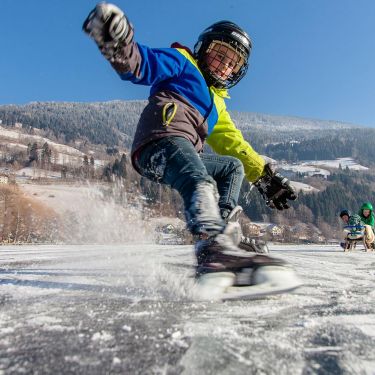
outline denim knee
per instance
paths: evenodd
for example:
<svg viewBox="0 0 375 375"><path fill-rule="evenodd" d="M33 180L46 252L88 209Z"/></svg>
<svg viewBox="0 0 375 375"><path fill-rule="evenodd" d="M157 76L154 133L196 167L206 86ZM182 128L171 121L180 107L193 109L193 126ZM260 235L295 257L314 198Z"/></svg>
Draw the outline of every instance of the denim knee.
<svg viewBox="0 0 375 375"><path fill-rule="evenodd" d="M245 175L244 168L242 162L238 159L234 157L233 157L231 161L232 166L232 170L237 174L239 178L243 178Z"/></svg>

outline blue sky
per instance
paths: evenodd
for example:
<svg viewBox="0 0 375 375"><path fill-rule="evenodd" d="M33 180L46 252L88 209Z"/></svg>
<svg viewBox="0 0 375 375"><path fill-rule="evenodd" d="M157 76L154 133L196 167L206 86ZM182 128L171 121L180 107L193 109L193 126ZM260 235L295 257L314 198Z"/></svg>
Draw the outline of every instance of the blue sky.
<svg viewBox="0 0 375 375"><path fill-rule="evenodd" d="M192 48L199 33L210 24L221 19L230 19L245 28L253 39L254 47L247 76L232 90L228 108L234 110L342 121L375 127L375 0L369 0L169 0L139 0L131 1L115 0L116 4L124 10L136 28L136 39L143 44L155 47L165 47L175 40ZM95 101L147 99L149 89L121 81L96 49L95 44L81 32L82 22L97 1L84 0L0 0L0 35L1 47L0 70L0 104L20 104L32 101Z"/></svg>

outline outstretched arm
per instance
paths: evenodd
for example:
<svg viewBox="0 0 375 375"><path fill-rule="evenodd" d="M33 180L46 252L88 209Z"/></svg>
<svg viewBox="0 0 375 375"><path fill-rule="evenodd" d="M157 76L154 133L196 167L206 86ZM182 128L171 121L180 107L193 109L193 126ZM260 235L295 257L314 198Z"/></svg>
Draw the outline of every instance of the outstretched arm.
<svg viewBox="0 0 375 375"><path fill-rule="evenodd" d="M163 80L180 74L186 61L182 57L174 48L154 49L139 44L134 41L134 28L120 8L115 5L101 2L90 13L83 25L83 31L93 39L104 56L111 64L123 80L128 80L134 83L146 85L153 85Z"/></svg>

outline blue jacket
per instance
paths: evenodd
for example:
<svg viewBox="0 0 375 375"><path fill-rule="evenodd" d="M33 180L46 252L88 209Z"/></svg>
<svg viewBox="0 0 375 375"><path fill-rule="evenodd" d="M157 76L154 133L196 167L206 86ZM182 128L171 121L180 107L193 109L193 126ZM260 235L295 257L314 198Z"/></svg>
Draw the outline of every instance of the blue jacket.
<svg viewBox="0 0 375 375"><path fill-rule="evenodd" d="M170 48L152 48L136 43L133 38L133 29L131 28L126 40L120 51L111 63L122 79L133 83L151 86L149 101L141 115L134 138L132 149L132 157L133 165L137 169L136 158L146 144L156 139L168 136L182 136L192 142L198 153L202 150L205 141L219 154L234 156L242 161L247 179L252 182L259 178L264 172L264 160L250 145L244 138L231 119L226 107L224 99L229 98L227 90L208 87L192 53L185 47L175 44Z"/></svg>

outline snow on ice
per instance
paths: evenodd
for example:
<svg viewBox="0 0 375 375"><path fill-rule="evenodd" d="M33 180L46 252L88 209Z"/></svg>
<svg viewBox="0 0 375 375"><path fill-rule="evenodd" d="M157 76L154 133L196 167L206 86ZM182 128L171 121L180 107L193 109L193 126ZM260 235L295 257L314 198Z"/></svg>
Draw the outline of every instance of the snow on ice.
<svg viewBox="0 0 375 375"><path fill-rule="evenodd" d="M129 207L127 212L119 211L117 206L100 198L101 191L91 187L73 187L68 191L62 186L24 185L25 191L44 202L53 202L56 211L62 214L74 208L78 223L84 228L91 228L89 234L94 244L44 245L0 246L0 375L29 373L50 374L78 373L83 374L279 374L375 374L375 300L374 277L375 253L364 253L361 249L345 254L338 246L298 245L270 245L271 255L289 261L305 285L292 293L258 300L218 302L200 301L194 289L193 246L154 245L151 233L143 226L143 219L135 207ZM82 230L77 224L77 241Z"/></svg>
<svg viewBox="0 0 375 375"><path fill-rule="evenodd" d="M271 245L271 254L289 261L303 280L304 286L290 294L255 301L201 302L194 293L193 264L194 260L191 246L164 246L140 243L123 245L70 245L2 246L0 254L1 269L0 286L0 373L56 373L207 374L375 374L375 305L374 274L375 254L357 250L351 253L344 253L336 246Z"/></svg>

